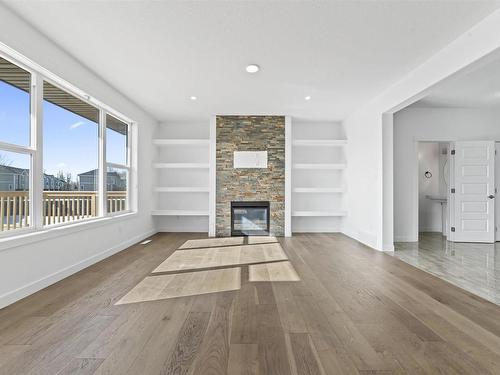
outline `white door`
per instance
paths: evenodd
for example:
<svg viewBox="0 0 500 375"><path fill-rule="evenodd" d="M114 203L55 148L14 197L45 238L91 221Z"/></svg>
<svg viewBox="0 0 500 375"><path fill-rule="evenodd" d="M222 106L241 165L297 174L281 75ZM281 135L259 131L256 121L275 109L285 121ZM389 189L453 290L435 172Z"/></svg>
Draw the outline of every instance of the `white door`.
<svg viewBox="0 0 500 375"><path fill-rule="evenodd" d="M454 215L451 240L458 242L486 242L491 243L495 241L495 147L494 141L464 141L455 143L454 168L454 176L451 193Z"/></svg>

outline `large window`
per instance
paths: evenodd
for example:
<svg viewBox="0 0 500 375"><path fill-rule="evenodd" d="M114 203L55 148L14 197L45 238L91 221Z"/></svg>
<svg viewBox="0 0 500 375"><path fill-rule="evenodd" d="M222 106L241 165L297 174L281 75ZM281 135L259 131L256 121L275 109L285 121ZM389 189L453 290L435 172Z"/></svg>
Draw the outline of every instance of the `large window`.
<svg viewBox="0 0 500 375"><path fill-rule="evenodd" d="M38 73L42 70L28 61L24 68L10 59L0 57L0 236L17 233L21 230L37 230L47 226L60 225L129 211L130 151L130 123L104 105L83 94L77 89L48 73Z"/></svg>
<svg viewBox="0 0 500 375"><path fill-rule="evenodd" d="M79 220L99 215L98 208L98 180L99 142L99 110L54 85L44 82L43 87L43 158L44 182L49 185L44 189L44 224L49 225L62 222Z"/></svg>
<svg viewBox="0 0 500 375"><path fill-rule="evenodd" d="M30 184L32 150L30 146L31 120L31 97L30 93L31 83L31 73L0 57L0 233L29 227L31 225L30 212L31 191Z"/></svg>
<svg viewBox="0 0 500 375"><path fill-rule="evenodd" d="M127 191L128 191L129 169L129 149L128 145L129 133L129 125L108 114L106 117L106 143L107 177L107 182L106 186L107 192L107 212L112 213L127 210L129 205Z"/></svg>

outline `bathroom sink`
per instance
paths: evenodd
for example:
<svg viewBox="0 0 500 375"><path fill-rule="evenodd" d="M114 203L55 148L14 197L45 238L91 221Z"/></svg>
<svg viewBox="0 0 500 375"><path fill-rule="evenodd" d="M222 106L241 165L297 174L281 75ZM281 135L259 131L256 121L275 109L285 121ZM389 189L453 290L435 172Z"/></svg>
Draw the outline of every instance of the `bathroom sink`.
<svg viewBox="0 0 500 375"><path fill-rule="evenodd" d="M447 198L446 196L434 195L426 195L426 198L431 200L436 201L440 203L445 203L447 202Z"/></svg>

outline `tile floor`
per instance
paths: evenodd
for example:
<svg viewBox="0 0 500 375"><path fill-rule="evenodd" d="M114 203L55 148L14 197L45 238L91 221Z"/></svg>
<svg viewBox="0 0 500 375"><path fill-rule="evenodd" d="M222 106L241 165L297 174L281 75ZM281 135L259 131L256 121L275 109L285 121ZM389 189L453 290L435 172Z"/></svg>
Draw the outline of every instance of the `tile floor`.
<svg viewBox="0 0 500 375"><path fill-rule="evenodd" d="M396 243L394 253L388 253L422 270L433 274L453 284L496 304L500 305L500 242L493 244L461 243L448 242L440 233L421 233L418 243Z"/></svg>

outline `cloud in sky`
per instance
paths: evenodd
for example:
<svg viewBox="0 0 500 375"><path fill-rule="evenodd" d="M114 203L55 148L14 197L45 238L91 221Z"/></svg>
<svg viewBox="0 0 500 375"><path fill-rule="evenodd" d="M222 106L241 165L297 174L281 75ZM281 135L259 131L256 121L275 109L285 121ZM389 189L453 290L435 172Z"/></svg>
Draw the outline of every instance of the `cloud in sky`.
<svg viewBox="0 0 500 375"><path fill-rule="evenodd" d="M69 129L72 130L77 128L83 125L84 123L83 121L79 121L75 123L74 123L71 125L70 125Z"/></svg>
<svg viewBox="0 0 500 375"><path fill-rule="evenodd" d="M62 168L61 169L66 167L67 165L66 163L62 162L61 162L56 165L58 168Z"/></svg>

